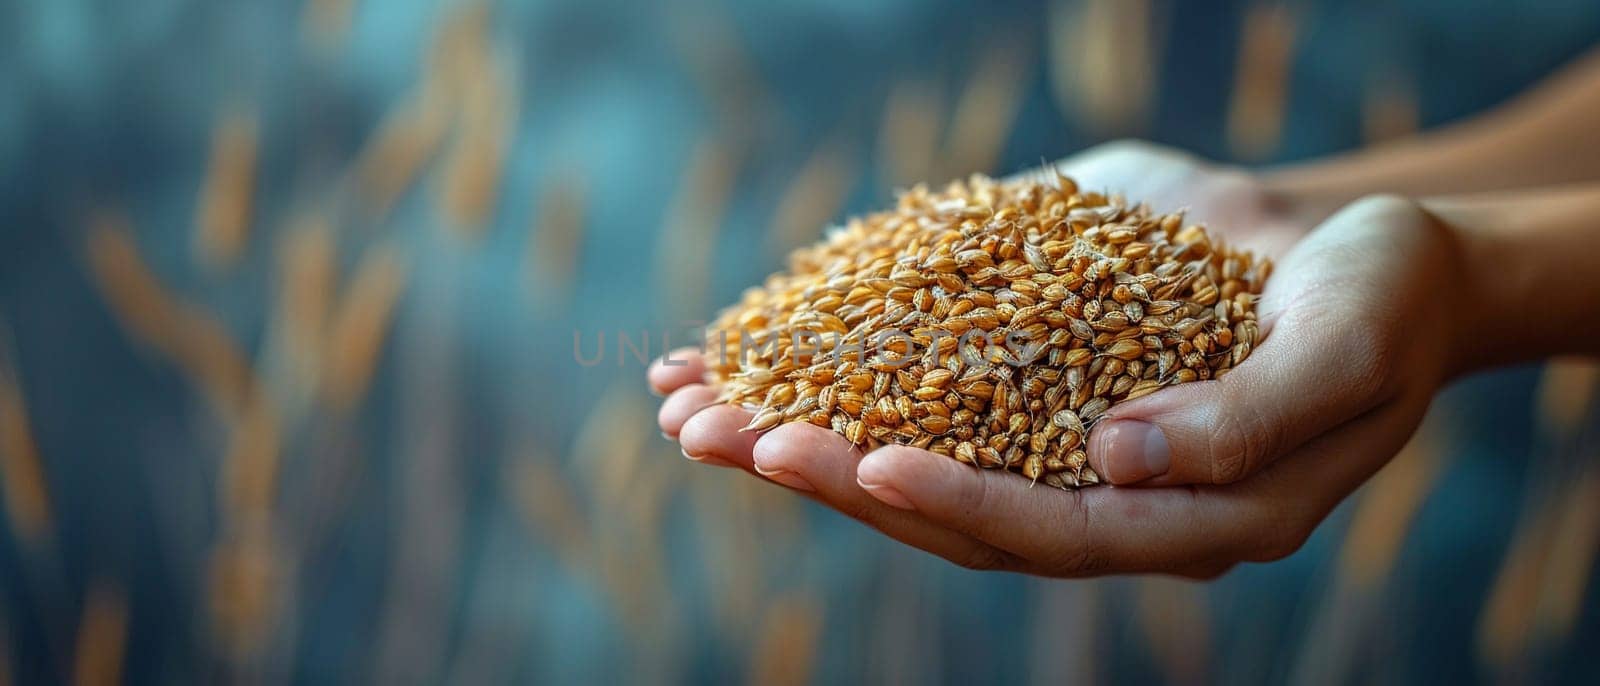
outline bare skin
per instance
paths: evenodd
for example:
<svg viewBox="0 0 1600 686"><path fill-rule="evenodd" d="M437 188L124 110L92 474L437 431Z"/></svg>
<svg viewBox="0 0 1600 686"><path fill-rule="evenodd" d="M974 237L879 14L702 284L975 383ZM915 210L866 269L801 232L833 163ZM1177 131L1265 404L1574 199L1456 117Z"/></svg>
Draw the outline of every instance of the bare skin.
<svg viewBox="0 0 1600 686"><path fill-rule="evenodd" d="M1486 367L1559 353L1600 354L1600 252L1593 249L1600 222L1600 184L1487 193L1479 170L1464 170L1459 181L1470 194L1414 200L1398 195L1366 196L1324 218L1329 203L1344 204L1353 178L1387 179L1399 193L1430 194L1457 168L1461 149L1488 150L1492 144L1452 133L1439 144L1439 169L1411 189L1404 182L1426 166L1425 146L1376 155L1370 168L1337 159L1319 186L1315 166L1255 176L1145 144L1106 145L1062 163L1064 171L1094 186L1118 189L1163 211L1186 205L1228 238L1280 259L1260 306L1264 340L1248 360L1222 379L1177 386L1113 408L1088 439L1090 462L1116 486L1071 492L1035 487L1012 474L980 471L925 451L893 445L864 454L833 432L806 424L785 425L760 435L739 432L751 416L739 408L712 404L716 392L702 383L703 363L691 350L672 354L687 365L651 367L649 383L664 395L660 425L691 459L744 470L796 490L903 541L967 567L1066 577L1149 572L1210 579L1241 562L1273 560L1295 552L1327 513L1388 461L1406 443L1438 388L1451 379ZM1565 79L1569 93L1541 91L1547 121L1554 127L1573 102L1600 95L1600 61L1591 59ZM1517 163L1532 136L1520 126L1530 117L1499 114L1507 129L1474 124L1480 137L1506 136L1521 143L1506 150L1507 164ZM1577 163L1548 165L1541 179L1552 183L1600 173Z"/></svg>

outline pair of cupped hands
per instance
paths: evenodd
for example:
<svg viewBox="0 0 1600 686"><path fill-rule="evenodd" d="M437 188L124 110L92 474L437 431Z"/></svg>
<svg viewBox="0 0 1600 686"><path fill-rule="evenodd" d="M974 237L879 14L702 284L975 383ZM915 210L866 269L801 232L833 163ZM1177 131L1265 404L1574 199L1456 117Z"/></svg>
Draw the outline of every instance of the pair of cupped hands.
<svg viewBox="0 0 1600 686"><path fill-rule="evenodd" d="M659 412L660 429L693 461L746 471L801 493L906 543L970 568L1070 577L1125 573L1159 573L1212 579L1242 562L1275 560L1295 552L1330 511L1406 444L1439 386L1460 370L1457 332L1438 284L1457 283L1462 268L1451 232L1409 200L1384 195L1359 200L1324 218L1273 192L1254 175L1147 144L1113 142L1090 150L1056 165L1086 188L1119 192L1160 212L1181 209L1231 244L1264 253L1278 262L1257 308L1263 337L1247 361L1220 379L1174 386L1112 408L1087 437L1088 462L1112 485L1069 491L1037 486L1011 473L980 470L920 449L892 445L864 453L837 433L806 423L785 424L765 433L741 432L752 416L742 408L714 402L718 391L704 383L704 362L695 349L675 351L649 368L648 383L666 398Z"/></svg>

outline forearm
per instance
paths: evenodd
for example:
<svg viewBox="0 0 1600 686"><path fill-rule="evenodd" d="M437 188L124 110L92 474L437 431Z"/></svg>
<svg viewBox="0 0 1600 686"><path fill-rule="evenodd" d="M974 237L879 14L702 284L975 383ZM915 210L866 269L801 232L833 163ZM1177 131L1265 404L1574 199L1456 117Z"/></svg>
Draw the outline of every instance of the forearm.
<svg viewBox="0 0 1600 686"><path fill-rule="evenodd" d="M1429 133L1343 155L1265 171L1262 175L1267 186L1312 220L1319 219L1360 196L1375 193L1397 193L1416 197L1441 194L1461 194L1546 186L1600 178L1600 126L1595 123L1600 108L1600 53L1598 49L1508 104L1467 121Z"/></svg>
<svg viewBox="0 0 1600 686"><path fill-rule="evenodd" d="M1454 371L1458 373L1561 354L1600 355L1600 182L1547 189L1422 199L1421 205L1451 232L1458 247L1462 284L1438 284L1440 300L1459 311Z"/></svg>

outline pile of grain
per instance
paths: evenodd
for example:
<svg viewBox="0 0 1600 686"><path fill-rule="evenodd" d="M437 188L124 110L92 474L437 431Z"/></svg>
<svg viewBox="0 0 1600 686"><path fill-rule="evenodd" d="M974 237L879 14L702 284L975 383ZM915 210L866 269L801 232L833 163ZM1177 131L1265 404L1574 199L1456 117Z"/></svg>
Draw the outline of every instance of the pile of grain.
<svg viewBox="0 0 1600 686"><path fill-rule="evenodd" d="M786 422L809 421L868 448L891 443L920 447L983 468L1004 468L1064 489L1101 481L1085 461L1084 436L1113 404L1151 393L1162 386L1219 377L1248 356L1259 335L1253 307L1272 264L1247 252L1229 251L1179 214L1161 214L1100 193L1080 191L1072 179L1049 174L1005 182L977 176L934 194L921 186L902 195L895 209L851 220L820 243L794 252L788 271L771 276L707 326L709 378L722 386L721 399L756 412L747 430L764 431Z"/></svg>

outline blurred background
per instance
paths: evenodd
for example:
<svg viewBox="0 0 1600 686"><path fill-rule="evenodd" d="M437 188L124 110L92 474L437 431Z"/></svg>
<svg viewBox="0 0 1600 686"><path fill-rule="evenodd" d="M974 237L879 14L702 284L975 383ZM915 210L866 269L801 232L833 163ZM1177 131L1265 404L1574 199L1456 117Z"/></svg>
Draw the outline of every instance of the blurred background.
<svg viewBox="0 0 1600 686"><path fill-rule="evenodd" d="M1212 585L1139 578L1063 582L963 571L747 476L691 465L657 431L640 361L615 349L619 334L655 354L763 275L828 222L891 202L895 188L977 172L1013 172L1114 137L1141 136L1228 161L1259 165L1327 154L1456 120L1505 100L1600 40L1600 3L1059 0L1054 2L365 0L8 0L0 8L0 684L217 681L443 683L642 681L1225 682L1599 681L1600 595L1593 582L1600 518L1595 366L1567 360L1478 376L1447 391L1408 448L1286 561L1242 567ZM603 331L602 364L575 361L575 331L589 356Z"/></svg>

